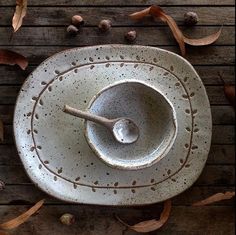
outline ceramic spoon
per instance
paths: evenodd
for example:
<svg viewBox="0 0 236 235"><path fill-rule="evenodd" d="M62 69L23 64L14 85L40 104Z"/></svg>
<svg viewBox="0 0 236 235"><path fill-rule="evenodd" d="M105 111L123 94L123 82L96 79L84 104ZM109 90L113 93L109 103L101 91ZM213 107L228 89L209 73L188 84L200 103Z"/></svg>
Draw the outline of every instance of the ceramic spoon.
<svg viewBox="0 0 236 235"><path fill-rule="evenodd" d="M63 110L64 112L72 115L78 117L97 123L105 127L110 130L114 137L119 143L126 144L130 144L136 142L139 137L139 129L135 123L130 119L122 117L120 118L113 119L109 119L89 113L89 112L82 111L71 107L67 105L65 105Z"/></svg>

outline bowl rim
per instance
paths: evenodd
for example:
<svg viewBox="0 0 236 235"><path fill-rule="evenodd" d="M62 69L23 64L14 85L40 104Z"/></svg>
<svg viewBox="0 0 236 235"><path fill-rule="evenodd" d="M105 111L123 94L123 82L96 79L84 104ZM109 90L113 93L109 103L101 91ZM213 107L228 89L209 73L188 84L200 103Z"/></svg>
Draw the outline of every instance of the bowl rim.
<svg viewBox="0 0 236 235"><path fill-rule="evenodd" d="M147 161L146 163L137 165L134 164L130 165L122 165L114 163L111 162L113 161L107 161L107 158L102 155L96 148L96 147L93 143L89 137L88 132L88 121L84 119L84 135L87 142L92 151L94 152L96 156L106 164L112 167L113 168L124 170L137 170L146 168L151 166L158 162L168 154L174 143L177 135L178 126L177 121L176 113L173 105L165 95L159 90L155 87L145 82L137 80L138 79L123 79L125 80L118 81L111 84L107 86L102 89L95 95L90 100L86 109L87 112L90 112L90 109L98 97L99 97L106 91L114 87L127 83L137 83L151 89L163 97L164 99L168 104L171 109L171 115L174 127L174 134L172 134L171 139L166 146L163 151L159 154L151 161Z"/></svg>

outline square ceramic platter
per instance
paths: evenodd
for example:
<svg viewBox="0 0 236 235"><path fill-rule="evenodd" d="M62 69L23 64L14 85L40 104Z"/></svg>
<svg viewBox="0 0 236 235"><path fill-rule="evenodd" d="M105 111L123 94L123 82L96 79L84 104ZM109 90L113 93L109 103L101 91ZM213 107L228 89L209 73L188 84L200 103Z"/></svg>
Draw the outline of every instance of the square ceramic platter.
<svg viewBox="0 0 236 235"><path fill-rule="evenodd" d="M79 203L106 205L141 205L159 202L172 197L182 192L192 185L199 176L206 162L211 142L212 122L209 101L203 83L189 62L175 54L161 49L144 46L106 45L71 49L56 54L46 60L33 71L26 80L21 89L17 100L14 117L14 132L17 149L26 171L33 182L45 192L62 200ZM100 160L89 147L84 136L84 121L61 112L65 103L81 109L86 109L91 99L100 91L113 83L132 79L147 83L163 93L173 105L176 113L178 127L176 139L169 153L162 159L151 167L139 170L122 170L111 168Z"/></svg>

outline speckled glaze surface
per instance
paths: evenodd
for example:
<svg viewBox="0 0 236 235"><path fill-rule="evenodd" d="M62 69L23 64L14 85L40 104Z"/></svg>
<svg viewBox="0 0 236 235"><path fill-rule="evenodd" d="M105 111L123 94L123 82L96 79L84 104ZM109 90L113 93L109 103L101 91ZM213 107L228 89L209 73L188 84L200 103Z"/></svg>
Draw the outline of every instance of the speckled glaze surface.
<svg viewBox="0 0 236 235"><path fill-rule="evenodd" d="M181 193L193 184L200 174L205 164L210 149L212 126L210 106L205 89L198 75L190 64L181 57L175 54L161 49L143 46L106 45L71 49L56 54L45 61L28 77L21 89L17 101L14 117L14 134L18 151L27 173L34 183L47 193L60 199L72 202L107 205L143 205L162 201ZM89 147L84 136L84 121L75 117L70 117L61 111L65 103L81 109L86 109L90 100L101 90L113 83L128 79L134 79L148 84L162 91L173 106L176 114L177 126L177 136L171 149L165 157L150 167L134 171L115 169L102 162Z"/></svg>
<svg viewBox="0 0 236 235"><path fill-rule="evenodd" d="M177 134L177 128L176 115L174 109L169 101L164 96L161 92L143 82L138 81L134 80L122 80L105 88L95 96L89 104L88 111L94 114L105 117L109 119L114 119L120 117L126 117L131 119L139 128L139 139L134 143L126 145L119 143L112 137L112 133L105 128L90 121L86 121L86 127L85 134L88 143L94 151L104 162L113 167L128 170L135 170L144 168L152 165L164 157L168 153L174 142ZM150 80L151 78L147 72Z"/></svg>

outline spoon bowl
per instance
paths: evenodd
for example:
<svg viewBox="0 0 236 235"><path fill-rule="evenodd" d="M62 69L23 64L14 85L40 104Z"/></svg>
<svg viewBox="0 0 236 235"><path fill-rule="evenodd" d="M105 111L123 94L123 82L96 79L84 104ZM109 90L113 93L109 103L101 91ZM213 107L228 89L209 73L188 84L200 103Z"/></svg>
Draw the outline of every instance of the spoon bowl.
<svg viewBox="0 0 236 235"><path fill-rule="evenodd" d="M130 119L126 118L120 118L114 123L113 128L113 134L117 141L124 144L129 144L133 143L137 141L139 137L139 129L137 125Z"/></svg>
<svg viewBox="0 0 236 235"><path fill-rule="evenodd" d="M119 143L124 144L130 144L136 142L139 136L139 129L137 125L131 119L125 118L108 119L100 116L95 115L91 113L79 110L69 106L70 105L65 105L63 109L63 112L70 114L70 115L85 119L99 124L105 127L111 132L113 136Z"/></svg>

